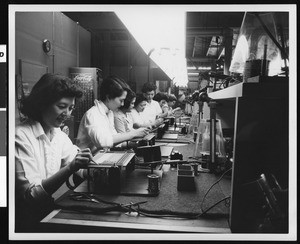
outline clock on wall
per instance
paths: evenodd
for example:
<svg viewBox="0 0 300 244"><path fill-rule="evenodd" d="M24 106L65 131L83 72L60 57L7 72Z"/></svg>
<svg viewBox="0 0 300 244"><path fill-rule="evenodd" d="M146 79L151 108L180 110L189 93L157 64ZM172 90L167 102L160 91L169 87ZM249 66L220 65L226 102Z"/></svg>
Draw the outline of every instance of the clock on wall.
<svg viewBox="0 0 300 244"><path fill-rule="evenodd" d="M46 38L43 42L43 49L45 53L46 53L50 52L51 48L51 42L47 39Z"/></svg>

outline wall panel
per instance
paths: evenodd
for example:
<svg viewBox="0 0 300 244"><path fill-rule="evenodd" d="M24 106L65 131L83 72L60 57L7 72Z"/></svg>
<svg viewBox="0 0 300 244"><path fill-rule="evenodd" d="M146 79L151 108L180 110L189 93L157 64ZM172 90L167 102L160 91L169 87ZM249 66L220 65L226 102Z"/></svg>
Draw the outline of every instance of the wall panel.
<svg viewBox="0 0 300 244"><path fill-rule="evenodd" d="M61 13L55 11L54 16L54 30L53 43L56 47L67 51L71 53L75 53L76 55L77 49L77 36L78 28L76 23Z"/></svg>
<svg viewBox="0 0 300 244"><path fill-rule="evenodd" d="M18 65L19 59L27 60L36 63L48 66L49 68L49 72L59 72L65 75L68 75L68 68L81 64L85 66L90 66L91 48L91 40L90 33L81 27L78 31L78 24L60 12L16 12L16 73L21 74ZM49 39L52 45L52 50L47 54L43 52L42 43L44 39ZM79 46L82 48L82 52L78 52Z"/></svg>
<svg viewBox="0 0 300 244"><path fill-rule="evenodd" d="M21 31L16 31L15 36L16 34L16 49L15 47L16 53L16 63L16 74L20 74L19 65L19 59L25 59L32 62L39 63L44 65L49 66L49 72L52 72L52 65L51 67L53 57L44 53L42 47L42 43L44 39L48 39L51 40L52 36L46 35L41 36L40 38L35 38L37 37L33 34L31 35L27 29L25 32ZM37 30L33 30L34 33Z"/></svg>
<svg viewBox="0 0 300 244"><path fill-rule="evenodd" d="M16 25L16 32L19 32L26 33L31 36L35 39L51 38L52 40L52 31L53 13L51 12L16 12L16 17L15 21Z"/></svg>
<svg viewBox="0 0 300 244"><path fill-rule="evenodd" d="M91 33L79 25L78 24L79 32L79 67L92 67L91 62ZM99 67L98 65L97 67ZM97 53L96 54L97 56Z"/></svg>
<svg viewBox="0 0 300 244"><path fill-rule="evenodd" d="M54 73L60 73L68 76L69 72L69 68L77 66L77 61L76 63L77 57L76 53L65 50L60 48L56 48L55 50Z"/></svg>
<svg viewBox="0 0 300 244"><path fill-rule="evenodd" d="M133 67L131 75L133 83L134 82L136 82L136 90L137 92L141 92L142 87L145 82L147 82L148 74L148 67L146 66L135 66L137 67Z"/></svg>
<svg viewBox="0 0 300 244"><path fill-rule="evenodd" d="M53 73L59 73L65 75L69 75L69 68L80 65L90 67L91 47L91 38L90 33L77 25L78 24L60 12L16 12L15 19L16 17L15 34L16 43L15 50L15 58L16 76L18 81L16 87L20 87L18 84L22 83L22 72L20 68L20 60L24 60L27 62L43 67L43 66L48 67L48 72ZM44 39L48 39L51 43L52 48L48 54L43 51L42 44ZM18 111L18 101L20 90L18 90L19 94L16 94L16 122L18 123L19 118ZM40 76L40 73L36 74L33 73L30 77L35 77L36 80L31 82L34 83L38 80L37 75ZM37 69L33 69L32 72L37 72Z"/></svg>

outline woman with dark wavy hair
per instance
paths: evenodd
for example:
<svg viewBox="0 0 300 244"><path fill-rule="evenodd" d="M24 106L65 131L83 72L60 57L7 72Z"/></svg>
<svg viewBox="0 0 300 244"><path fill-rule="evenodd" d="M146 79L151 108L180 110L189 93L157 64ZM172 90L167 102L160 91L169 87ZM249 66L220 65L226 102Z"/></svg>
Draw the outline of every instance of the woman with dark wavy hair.
<svg viewBox="0 0 300 244"><path fill-rule="evenodd" d="M126 98L124 101L124 105L115 111L114 112L114 124L117 131L119 133L129 132L129 131L133 130L133 122L131 114L131 110L133 109L136 98L136 95L132 90L128 89Z"/></svg>
<svg viewBox="0 0 300 244"><path fill-rule="evenodd" d="M173 94L169 94L168 97L169 97L168 104L168 116L174 116L174 115L176 111L180 111L182 109L179 107L177 107L173 109L174 105L176 104L177 100L176 96Z"/></svg>
<svg viewBox="0 0 300 244"><path fill-rule="evenodd" d="M32 230L44 215L53 209L53 200L52 195L72 174L86 167L92 156L89 149L80 151L78 147L74 145L66 134L61 131L60 127L63 123L71 114L75 106L75 100L82 96L82 91L77 88L68 77L55 74L44 74L34 86L29 96L24 98L21 104L21 113L27 118L16 129L15 139L16 195L16 230ZM83 170L77 173L83 177Z"/></svg>
<svg viewBox="0 0 300 244"><path fill-rule="evenodd" d="M160 114L159 115L160 118L164 118L167 117L168 113L168 103L169 99L167 94L160 92L158 92L153 98L153 100L158 102L162 110L162 113Z"/></svg>

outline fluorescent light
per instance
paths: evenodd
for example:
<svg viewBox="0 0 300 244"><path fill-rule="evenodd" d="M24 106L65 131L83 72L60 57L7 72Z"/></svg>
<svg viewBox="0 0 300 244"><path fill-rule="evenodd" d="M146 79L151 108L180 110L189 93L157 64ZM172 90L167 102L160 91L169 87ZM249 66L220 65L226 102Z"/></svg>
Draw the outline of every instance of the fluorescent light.
<svg viewBox="0 0 300 244"><path fill-rule="evenodd" d="M231 64L229 70L230 72L239 73L243 73L244 71L244 67L249 55L249 49L247 40L245 36L243 35L241 35L238 40L234 53Z"/></svg>
<svg viewBox="0 0 300 244"><path fill-rule="evenodd" d="M145 52L169 77L177 86L186 86L188 82L185 54L185 34L186 12L182 9L169 6L166 8L162 7L153 9L148 7L143 8L139 8L139 11L126 9L121 9L115 12L117 15Z"/></svg>
<svg viewBox="0 0 300 244"><path fill-rule="evenodd" d="M197 69L202 70L210 70L212 68L208 66L201 66Z"/></svg>

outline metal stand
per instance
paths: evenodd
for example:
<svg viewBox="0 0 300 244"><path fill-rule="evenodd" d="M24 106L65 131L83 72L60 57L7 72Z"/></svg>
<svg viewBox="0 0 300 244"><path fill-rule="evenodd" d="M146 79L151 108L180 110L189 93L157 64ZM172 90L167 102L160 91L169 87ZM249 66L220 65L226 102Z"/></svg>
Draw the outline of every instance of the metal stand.
<svg viewBox="0 0 300 244"><path fill-rule="evenodd" d="M208 97L207 93L205 92L204 92L199 95L199 103L201 103L206 102L210 108L210 120L209 118L210 126L210 152L209 159L207 163L208 164L207 168L208 168L210 172L215 172L216 167L217 163L216 146L216 108L217 104L216 101L215 101ZM200 131L200 123L198 127L198 132L196 142L196 148L198 145L198 143ZM201 113L200 110L199 113Z"/></svg>
<svg viewBox="0 0 300 244"><path fill-rule="evenodd" d="M209 105L210 109L210 149L210 158L209 162L208 167L210 171L214 171L216 167L217 160L216 149L216 105L217 105L215 101L211 100L208 105Z"/></svg>

